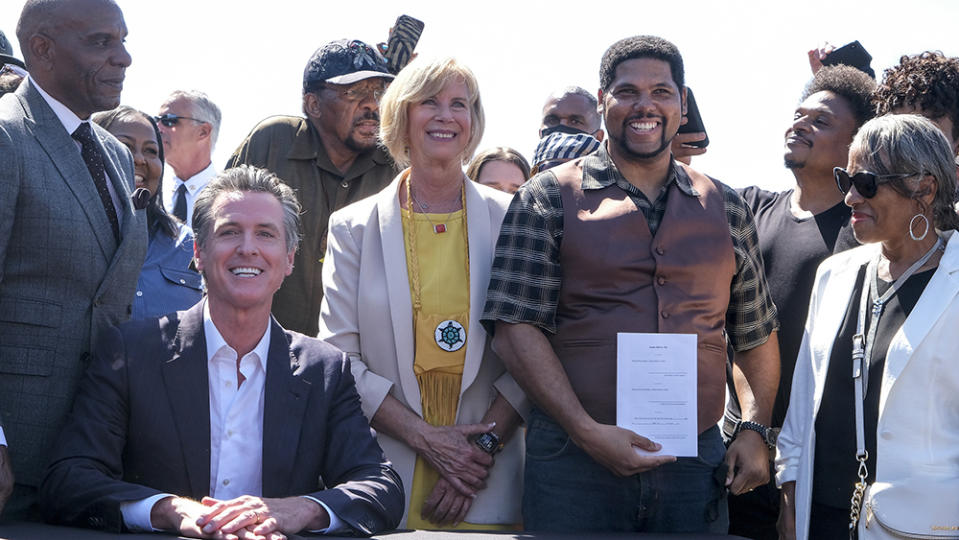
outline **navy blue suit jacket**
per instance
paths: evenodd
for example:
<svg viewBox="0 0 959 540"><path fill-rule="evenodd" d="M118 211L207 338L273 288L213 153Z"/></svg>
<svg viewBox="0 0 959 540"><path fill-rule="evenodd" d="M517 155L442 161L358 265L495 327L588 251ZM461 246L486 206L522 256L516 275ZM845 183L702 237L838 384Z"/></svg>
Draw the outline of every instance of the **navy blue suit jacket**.
<svg viewBox="0 0 959 540"><path fill-rule="evenodd" d="M207 358L202 301L189 310L111 328L99 341L92 365L84 377L40 490L41 507L50 521L122 531L120 504L166 492L199 500L210 491L210 424ZM266 374L263 424L262 497L311 496L326 503L357 535L369 535L396 527L404 512L404 496L400 479L387 462L361 410L346 354L325 342L285 330L273 319Z"/></svg>

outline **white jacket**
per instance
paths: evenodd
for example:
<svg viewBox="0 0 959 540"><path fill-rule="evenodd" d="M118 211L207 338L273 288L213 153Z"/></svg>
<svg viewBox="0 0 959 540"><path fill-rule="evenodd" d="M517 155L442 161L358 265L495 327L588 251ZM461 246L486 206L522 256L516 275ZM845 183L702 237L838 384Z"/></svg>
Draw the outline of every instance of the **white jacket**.
<svg viewBox="0 0 959 540"><path fill-rule="evenodd" d="M388 393L422 417L421 395L413 369L414 353L413 314L398 193L402 173L380 193L336 211L330 218L326 257L323 267L324 298L322 302L318 337L349 353L364 414L371 420ZM487 335L481 321L499 229L510 200L509 195L466 180L466 200L470 278L470 305L469 332L457 414L457 424L479 423L498 391L521 414L528 412L529 404L522 390L506 371L502 362L489 348ZM470 523L519 523L525 446L522 434L516 433L497 456L486 482L487 487L478 494L465 518ZM402 479L406 493L408 510L416 453L401 441L380 432L378 442ZM406 525L406 513L400 528Z"/></svg>
<svg viewBox="0 0 959 540"><path fill-rule="evenodd" d="M883 372L877 429L876 481L891 482L913 475L959 480L959 241L952 230L943 234L948 244L937 269L914 308L890 343ZM834 340L839 330L850 301L859 302L851 297L860 266L878 255L880 244L869 244L830 257L819 266L813 290L803 339L797 360L787 415L777 444L776 479L779 486L786 482L796 481L796 539L808 538L814 460L816 415L820 405Z"/></svg>

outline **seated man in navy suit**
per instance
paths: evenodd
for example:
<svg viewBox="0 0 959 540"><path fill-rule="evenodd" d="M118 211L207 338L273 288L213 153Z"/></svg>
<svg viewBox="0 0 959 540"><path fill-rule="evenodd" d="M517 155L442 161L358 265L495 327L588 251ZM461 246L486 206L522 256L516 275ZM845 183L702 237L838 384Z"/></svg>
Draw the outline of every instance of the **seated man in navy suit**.
<svg viewBox="0 0 959 540"><path fill-rule="evenodd" d="M197 199L193 221L196 264L207 284L207 298L189 310L111 328L100 340L40 489L41 504L47 520L119 531L168 531L186 536L207 538L278 539L301 530L366 536L395 527L403 515L404 498L400 480L385 459L362 413L346 355L324 342L283 329L270 315L273 294L293 268L300 208L291 189L266 170L243 166L220 173Z"/></svg>

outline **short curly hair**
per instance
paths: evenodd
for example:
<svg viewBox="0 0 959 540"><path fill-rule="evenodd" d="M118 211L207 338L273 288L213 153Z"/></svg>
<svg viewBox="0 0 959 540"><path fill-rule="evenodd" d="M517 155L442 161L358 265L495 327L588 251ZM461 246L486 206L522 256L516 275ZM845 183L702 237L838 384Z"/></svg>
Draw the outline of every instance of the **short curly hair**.
<svg viewBox="0 0 959 540"><path fill-rule="evenodd" d="M859 69L844 65L835 65L821 68L805 87L800 102L804 101L810 96L819 92L829 91L845 99L852 111L856 121L856 129L875 116L875 111L871 99L876 87L875 80Z"/></svg>
<svg viewBox="0 0 959 540"><path fill-rule="evenodd" d="M927 51L917 55L905 55L901 57L899 65L887 69L884 73L883 80L875 92L873 98L877 114L884 115L901 108L915 108L929 118L936 119L948 116L953 124L952 140L959 139L959 58L947 57L940 51Z"/></svg>
<svg viewBox="0 0 959 540"><path fill-rule="evenodd" d="M647 35L642 35L622 39L609 47L603 56L600 68L600 88L605 92L610 86L615 78L617 66L624 61L639 58L652 58L664 61L669 64L672 77L677 86L681 89L684 85L684 66L682 57L677 47L672 43L660 37Z"/></svg>

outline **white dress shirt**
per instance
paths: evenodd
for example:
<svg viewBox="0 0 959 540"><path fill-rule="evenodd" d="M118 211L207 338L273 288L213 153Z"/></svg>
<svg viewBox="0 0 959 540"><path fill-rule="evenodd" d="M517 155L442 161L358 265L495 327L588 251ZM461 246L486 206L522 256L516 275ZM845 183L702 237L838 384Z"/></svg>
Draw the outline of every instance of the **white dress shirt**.
<svg viewBox="0 0 959 540"><path fill-rule="evenodd" d="M211 162L206 168L185 180L176 176L171 167L167 166L162 190L163 204L169 214L173 215L176 199L176 193L180 185L186 185L186 224L192 227L192 219L195 201L200 192L218 173Z"/></svg>
<svg viewBox="0 0 959 540"><path fill-rule="evenodd" d="M203 312L204 328L206 341L210 410L210 497L228 501L243 495L262 496L262 454L264 395L267 361L270 343L270 324L253 350L239 360L239 371L245 379L241 385L237 373L237 352L227 344L210 317L209 304L205 303ZM150 514L155 503L173 494L159 494L140 501L120 504L125 526L135 531L155 531L150 520ZM322 506L330 517L330 525L327 529L313 532L331 532L340 530L343 524L328 506L312 497L307 497Z"/></svg>
<svg viewBox="0 0 959 540"><path fill-rule="evenodd" d="M204 305L204 326L207 350L209 385L211 438L210 471L210 496L222 500L229 500L245 494L261 495L262 489L262 447L264 394L266 363L270 340L269 323L265 332L253 350L245 355L237 363L237 352L225 342L209 315L209 304ZM238 369L245 379L241 385L238 379Z"/></svg>
<svg viewBox="0 0 959 540"><path fill-rule="evenodd" d="M60 121L64 128L71 137L81 123L89 123L89 120L83 121L66 106L51 96L38 84L36 80L31 79L31 82L41 96L50 107ZM109 175L106 175L106 184L117 215L118 223L122 231L124 215L117 192ZM82 148L80 142L74 140L78 150ZM132 191L133 185L128 186ZM106 160L105 154L103 159Z"/></svg>

